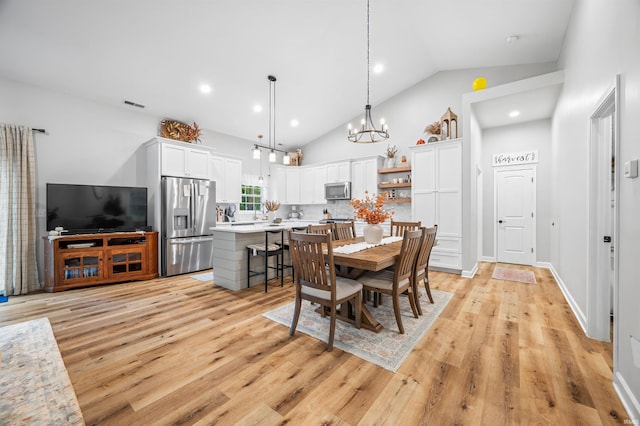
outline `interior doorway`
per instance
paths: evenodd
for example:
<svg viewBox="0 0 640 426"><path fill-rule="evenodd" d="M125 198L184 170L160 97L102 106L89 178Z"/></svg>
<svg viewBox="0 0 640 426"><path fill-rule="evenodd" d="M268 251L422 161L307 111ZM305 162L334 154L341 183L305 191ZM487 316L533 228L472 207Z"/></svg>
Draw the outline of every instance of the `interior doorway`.
<svg viewBox="0 0 640 426"><path fill-rule="evenodd" d="M535 166L513 168L512 167L496 169L494 173L495 226L495 250L497 262L527 265L535 265L535 221L536 201Z"/></svg>
<svg viewBox="0 0 640 426"><path fill-rule="evenodd" d="M605 341L612 341L615 336L615 323L617 284L617 236L618 198L616 165L618 124L617 115L617 83L604 97L591 117L589 184L589 252L587 310L587 332L590 337Z"/></svg>

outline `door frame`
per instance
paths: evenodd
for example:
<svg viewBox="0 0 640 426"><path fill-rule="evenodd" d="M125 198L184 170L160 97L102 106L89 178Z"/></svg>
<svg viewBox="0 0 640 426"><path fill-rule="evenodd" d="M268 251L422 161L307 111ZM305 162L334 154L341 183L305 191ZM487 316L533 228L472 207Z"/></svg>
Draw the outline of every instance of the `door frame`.
<svg viewBox="0 0 640 426"><path fill-rule="evenodd" d="M494 228L493 237L493 250L495 261L498 262L498 206L498 173L508 171L531 170L534 182L534 186L532 196L532 209L534 213L531 232L532 232L531 241L533 251L532 262L525 265L535 266L537 259L537 245L536 238L537 230L536 226L537 218L537 164L527 164L525 165L494 167L493 182L494 186L493 191L493 202L494 206L493 213L493 224Z"/></svg>
<svg viewBox="0 0 640 426"><path fill-rule="evenodd" d="M598 248L602 241L602 231L599 227L598 210L600 199L599 189L601 183L598 179L598 169L602 160L611 161L599 157L599 144L602 143L600 119L611 115L613 122L613 154L615 161L613 169L614 173L614 194L615 202L613 212L613 232L611 246L614 250L613 275L613 306L614 316L618 309L619 247L617 243L619 234L619 208L620 200L619 195L620 169L619 162L620 156L619 149L620 127L619 123L620 105L619 94L620 78L617 74L614 86L608 89L598 103L590 118L588 196L588 245L586 330L589 337L604 341L610 341L611 337L610 324L610 314L611 300L609 282L604 287L598 280L598 266L604 261L600 257ZM616 343L617 335L617 323L614 318L613 345L614 372L616 371L617 357ZM604 202L610 202L610 196Z"/></svg>

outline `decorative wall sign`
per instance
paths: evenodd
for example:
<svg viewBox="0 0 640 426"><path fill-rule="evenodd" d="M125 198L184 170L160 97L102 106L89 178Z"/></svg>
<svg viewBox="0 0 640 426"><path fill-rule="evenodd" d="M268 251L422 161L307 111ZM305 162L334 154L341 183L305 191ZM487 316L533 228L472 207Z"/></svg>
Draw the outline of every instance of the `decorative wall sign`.
<svg viewBox="0 0 640 426"><path fill-rule="evenodd" d="M492 166L495 167L501 166L516 165L538 163L538 150L533 150L529 151L516 153L503 153L493 154L492 159Z"/></svg>

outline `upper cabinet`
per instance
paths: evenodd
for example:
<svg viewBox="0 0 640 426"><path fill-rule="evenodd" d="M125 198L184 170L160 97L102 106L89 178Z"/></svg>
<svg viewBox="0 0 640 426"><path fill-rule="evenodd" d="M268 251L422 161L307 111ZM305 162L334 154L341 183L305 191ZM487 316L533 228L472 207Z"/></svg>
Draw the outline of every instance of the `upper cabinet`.
<svg viewBox="0 0 640 426"><path fill-rule="evenodd" d="M216 202L221 203L239 203L241 199L242 171L242 162L238 159L214 156L211 156L211 173L209 178L216 182Z"/></svg>
<svg viewBox="0 0 640 426"><path fill-rule="evenodd" d="M351 164L351 178L352 183L351 194L352 198L356 198L361 199L365 197L365 192L368 191L369 195L377 194L377 177L378 167L381 157L376 157L372 158L353 161Z"/></svg>
<svg viewBox="0 0 640 426"><path fill-rule="evenodd" d="M161 148L161 175L166 176L186 177L208 179L209 177L209 151L205 149L199 149L182 142L183 146L171 143L162 143Z"/></svg>
<svg viewBox="0 0 640 426"><path fill-rule="evenodd" d="M327 182L346 182L351 180L351 165L349 161L339 162L327 164Z"/></svg>

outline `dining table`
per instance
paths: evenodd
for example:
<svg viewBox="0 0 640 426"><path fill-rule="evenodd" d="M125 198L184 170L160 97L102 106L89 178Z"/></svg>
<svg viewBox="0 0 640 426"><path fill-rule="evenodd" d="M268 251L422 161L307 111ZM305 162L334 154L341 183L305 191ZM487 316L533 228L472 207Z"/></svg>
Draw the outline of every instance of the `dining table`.
<svg viewBox="0 0 640 426"><path fill-rule="evenodd" d="M334 264L338 275L357 280L362 275L368 271L379 271L395 264L397 258L400 254L402 243L402 237L387 237L383 238L382 244L372 246L364 243L364 237L356 237L358 238L332 241L333 255ZM361 327L379 333L383 327L368 309L363 297L361 311ZM336 313L339 319L355 324L354 308L348 303L344 303ZM353 247L367 247L359 251L343 253L335 249L346 246Z"/></svg>

